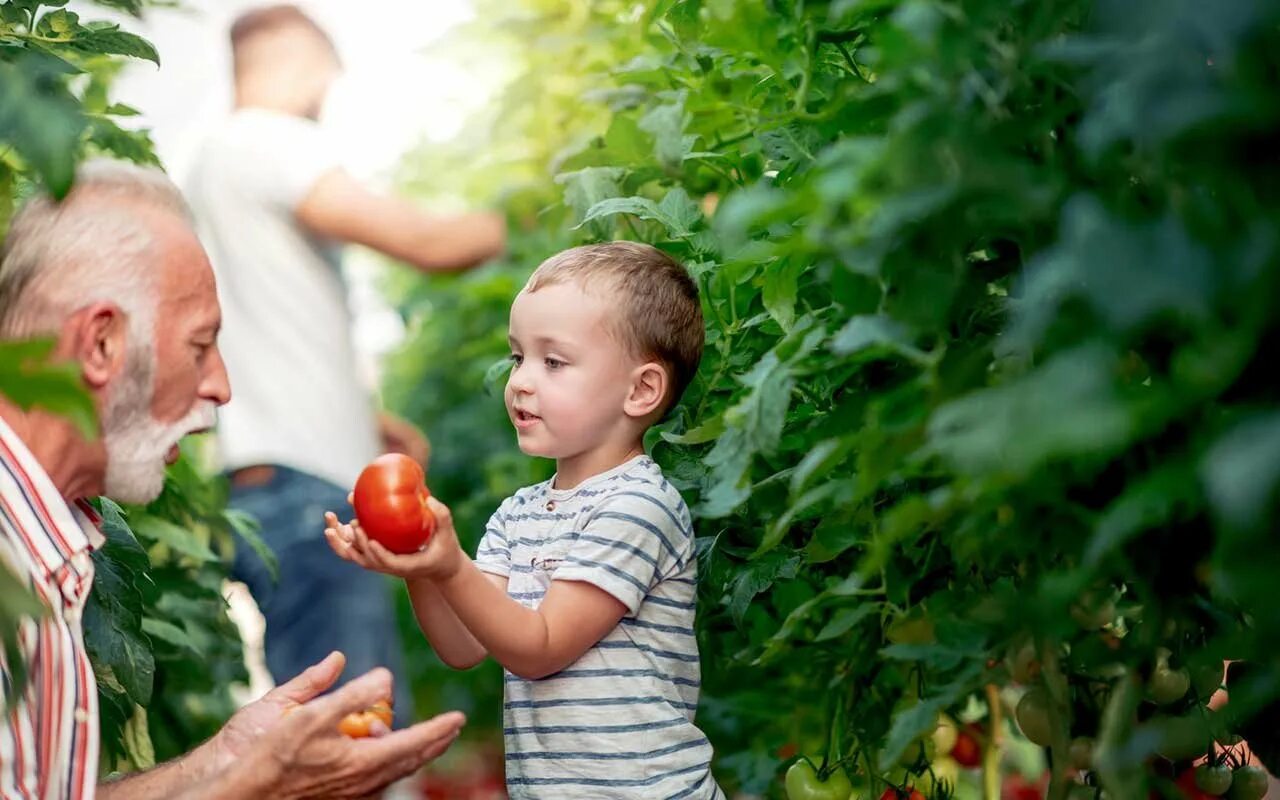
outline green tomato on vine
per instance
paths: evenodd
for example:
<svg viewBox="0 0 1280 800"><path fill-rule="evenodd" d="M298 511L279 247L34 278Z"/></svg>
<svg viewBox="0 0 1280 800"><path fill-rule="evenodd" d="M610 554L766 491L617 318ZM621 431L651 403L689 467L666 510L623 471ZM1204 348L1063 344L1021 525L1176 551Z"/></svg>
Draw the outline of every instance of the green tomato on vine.
<svg viewBox="0 0 1280 800"><path fill-rule="evenodd" d="M785 777L785 787L788 800L849 800L853 790L852 783L842 768L837 766L824 776L813 765L808 759L802 758L794 763L787 771Z"/></svg>
<svg viewBox="0 0 1280 800"><path fill-rule="evenodd" d="M1228 800L1261 800L1265 797L1269 787L1267 774L1262 768L1252 765L1245 765L1234 770L1227 796Z"/></svg>

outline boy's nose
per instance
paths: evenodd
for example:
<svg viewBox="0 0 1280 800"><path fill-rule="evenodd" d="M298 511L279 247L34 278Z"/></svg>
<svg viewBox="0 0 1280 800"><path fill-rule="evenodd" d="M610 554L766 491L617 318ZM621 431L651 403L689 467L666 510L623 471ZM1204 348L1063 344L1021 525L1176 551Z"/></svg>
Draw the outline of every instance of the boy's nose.
<svg viewBox="0 0 1280 800"><path fill-rule="evenodd" d="M525 374L517 368L513 370L509 378L508 384L513 393L520 394L528 394L532 392L532 385Z"/></svg>

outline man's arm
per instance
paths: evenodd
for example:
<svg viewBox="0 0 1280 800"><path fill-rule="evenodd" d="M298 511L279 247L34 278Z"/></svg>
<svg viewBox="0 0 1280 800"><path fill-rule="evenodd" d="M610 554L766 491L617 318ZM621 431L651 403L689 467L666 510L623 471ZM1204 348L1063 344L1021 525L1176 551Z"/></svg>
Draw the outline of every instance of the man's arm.
<svg viewBox="0 0 1280 800"><path fill-rule="evenodd" d="M501 215L485 212L450 214L432 214L403 199L371 191L344 170L335 169L320 177L295 209L295 217L302 226L320 237L364 245L428 272L461 270L475 266L501 253L506 244L506 225Z"/></svg>
<svg viewBox="0 0 1280 800"><path fill-rule="evenodd" d="M100 800L147 800L163 798L187 798L188 792L205 789L210 778L214 773L214 765L209 743L205 743L191 753L141 773L131 775L99 785L97 795ZM196 794L191 797L207 797L211 800L219 795L214 794L206 795ZM244 797L253 796L252 787L243 787L246 791Z"/></svg>
<svg viewBox="0 0 1280 800"><path fill-rule="evenodd" d="M456 737L465 719L453 712L373 739L351 739L338 732L338 722L346 714L364 709L391 695L391 673L377 669L320 698L316 696L334 684L346 660L336 653L237 713L215 737L186 757L141 774L100 786L98 796L112 800L229 800L264 797L280 800L301 800L305 798L356 798L370 796L443 752Z"/></svg>

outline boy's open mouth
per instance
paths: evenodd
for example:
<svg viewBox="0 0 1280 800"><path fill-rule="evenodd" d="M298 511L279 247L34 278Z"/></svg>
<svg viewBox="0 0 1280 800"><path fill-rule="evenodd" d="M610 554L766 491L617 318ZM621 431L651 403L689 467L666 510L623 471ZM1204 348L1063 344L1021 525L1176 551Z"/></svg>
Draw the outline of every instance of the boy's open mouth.
<svg viewBox="0 0 1280 800"><path fill-rule="evenodd" d="M519 409L515 409L515 421L518 426L524 426L531 425L540 420L540 417Z"/></svg>

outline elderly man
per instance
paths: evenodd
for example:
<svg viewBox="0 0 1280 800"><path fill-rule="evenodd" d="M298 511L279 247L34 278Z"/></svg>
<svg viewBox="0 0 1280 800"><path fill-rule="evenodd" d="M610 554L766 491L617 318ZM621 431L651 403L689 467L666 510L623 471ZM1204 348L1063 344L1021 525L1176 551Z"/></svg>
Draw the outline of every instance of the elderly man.
<svg viewBox="0 0 1280 800"><path fill-rule="evenodd" d="M11 339L43 335L56 338L56 357L75 363L98 408L102 435L90 442L67 420L36 408L23 411L0 394L0 559L50 608L47 616L21 623L19 651L30 675L23 696L11 696L10 665L0 659L0 703L10 707L0 721L0 797L39 798L251 798L368 797L442 752L458 734L463 718L455 712L372 740L349 740L335 730L339 718L392 693L391 678L385 670L373 670L330 695L317 697L335 683L345 664L342 654L333 654L238 713L218 734L187 756L121 781L96 786L99 750L96 684L83 641L80 617L94 577L90 551L102 541L88 497L103 494L128 502L146 502L158 496L182 435L211 427L216 407L227 402L231 392L217 341L221 317L214 276L178 191L160 172L115 162L96 162L83 166L74 191L59 205L44 197L32 198L13 220L0 261L0 337Z"/></svg>

